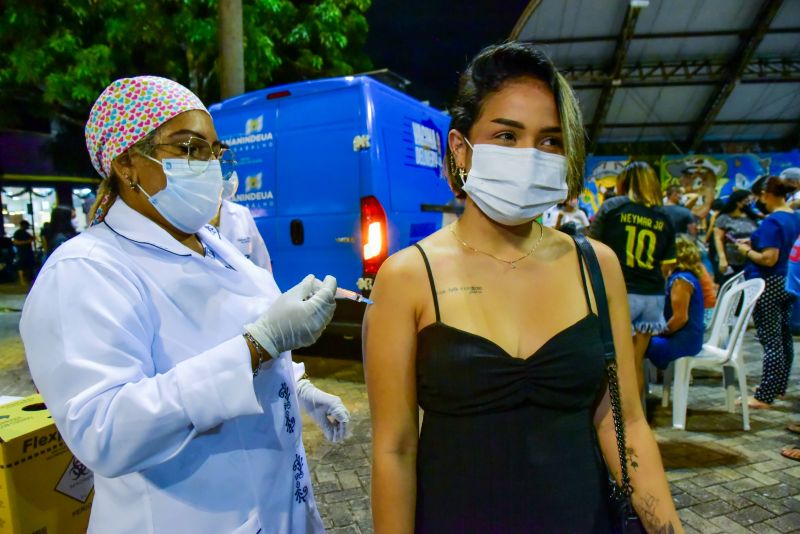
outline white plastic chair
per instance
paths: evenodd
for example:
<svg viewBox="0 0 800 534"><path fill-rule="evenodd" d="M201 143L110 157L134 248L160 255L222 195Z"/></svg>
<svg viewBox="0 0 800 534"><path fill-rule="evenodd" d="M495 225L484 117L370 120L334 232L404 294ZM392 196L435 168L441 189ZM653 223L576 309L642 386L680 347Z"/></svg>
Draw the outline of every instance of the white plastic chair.
<svg viewBox="0 0 800 534"><path fill-rule="evenodd" d="M708 341L697 355L679 358L674 363L673 422L673 428L684 430L685 426L690 377L693 369L722 369L726 398L726 407L729 412L735 412L736 384L737 380L742 401L743 430L750 430L746 373L741 348L746 326L758 298L764 290L765 284L762 279L753 279L731 286L719 304L719 310ZM741 308L737 304L743 298Z"/></svg>
<svg viewBox="0 0 800 534"><path fill-rule="evenodd" d="M744 271L738 273L726 281L718 290L716 303L713 309L711 317L708 323L705 327L706 332L713 331L716 322L720 316L719 311L723 298L730 290L734 285L744 281ZM668 407L670 402L670 388L673 383L675 368L675 363L673 360L664 371L662 382L663 384L661 398L661 403L662 407ZM732 303L733 309L737 309L743 293L739 292ZM735 317L728 315L728 326L732 328Z"/></svg>
<svg viewBox="0 0 800 534"><path fill-rule="evenodd" d="M722 300L724 296L734 285L744 281L744 272L741 271L729 279L719 288L717 295L716 304L713 310L711 318L706 328L706 332L712 330L715 321L718 315L718 311Z"/></svg>

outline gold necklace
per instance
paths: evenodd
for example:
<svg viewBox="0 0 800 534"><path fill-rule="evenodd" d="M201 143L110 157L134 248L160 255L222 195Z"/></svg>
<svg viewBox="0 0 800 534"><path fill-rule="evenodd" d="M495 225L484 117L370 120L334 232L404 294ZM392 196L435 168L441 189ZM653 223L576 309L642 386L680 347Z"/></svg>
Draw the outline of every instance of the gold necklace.
<svg viewBox="0 0 800 534"><path fill-rule="evenodd" d="M528 252L522 256L514 260L506 260L498 257L490 253L478 249L468 244L457 235L454 228L455 223L451 224L448 228L455 238L461 245L470 250L478 253L483 254L503 263L510 265L512 269L516 269L516 263L517 263L527 258L533 254L542 240L543 234L543 227L537 220L537 224L540 229L540 234L537 240Z"/></svg>

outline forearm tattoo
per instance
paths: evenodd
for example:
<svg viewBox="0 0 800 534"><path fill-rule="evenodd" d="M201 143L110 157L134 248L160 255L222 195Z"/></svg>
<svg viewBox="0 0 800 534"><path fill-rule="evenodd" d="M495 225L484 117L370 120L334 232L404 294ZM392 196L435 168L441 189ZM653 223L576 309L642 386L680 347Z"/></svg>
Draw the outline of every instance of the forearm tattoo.
<svg viewBox="0 0 800 534"><path fill-rule="evenodd" d="M627 460L629 464L634 470L638 470L638 457L635 451L632 447L626 447L626 454Z"/></svg>
<svg viewBox="0 0 800 534"><path fill-rule="evenodd" d="M634 499L637 505L635 508L648 533L653 534L675 534L675 528L671 522L664 523L656 516L656 509L659 499L649 493L637 498L634 492Z"/></svg>

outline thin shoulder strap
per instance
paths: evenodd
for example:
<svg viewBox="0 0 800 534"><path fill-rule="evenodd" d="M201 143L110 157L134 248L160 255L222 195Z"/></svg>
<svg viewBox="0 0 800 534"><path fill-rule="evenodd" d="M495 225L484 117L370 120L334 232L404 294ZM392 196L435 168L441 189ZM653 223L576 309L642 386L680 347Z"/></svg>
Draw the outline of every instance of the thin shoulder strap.
<svg viewBox="0 0 800 534"><path fill-rule="evenodd" d="M440 314L439 310L437 294L435 284L433 277L431 268L427 257L424 251L421 246L417 243L413 244L419 251L424 261L432 293L434 307L435 311L435 315L437 323L440 322Z"/></svg>
<svg viewBox="0 0 800 534"><path fill-rule="evenodd" d="M606 360L615 360L615 352L610 321L608 305L601 269L597 258L591 245L586 237L582 235L575 235L573 237L583 258L587 265L594 294L597 311L598 316L601 322L601 333L604 350L604 356Z"/></svg>
<svg viewBox="0 0 800 534"><path fill-rule="evenodd" d="M592 312L592 305L589 293L585 270L585 262L582 253L576 241L576 248L582 282L583 286L583 290L587 306L590 313Z"/></svg>

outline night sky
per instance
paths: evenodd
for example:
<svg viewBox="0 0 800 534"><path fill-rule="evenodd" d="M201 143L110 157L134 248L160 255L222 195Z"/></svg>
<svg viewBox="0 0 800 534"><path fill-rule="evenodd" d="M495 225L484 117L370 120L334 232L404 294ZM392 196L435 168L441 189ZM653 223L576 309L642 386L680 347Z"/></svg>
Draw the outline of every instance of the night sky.
<svg viewBox="0 0 800 534"><path fill-rule="evenodd" d="M373 62L375 69L388 68L412 82L407 91L420 100L429 100L432 106L443 108L448 105L456 90L458 77L468 61L484 46L502 41L507 38L529 0L372 0L372 6L367 13L369 32L366 50Z"/></svg>

